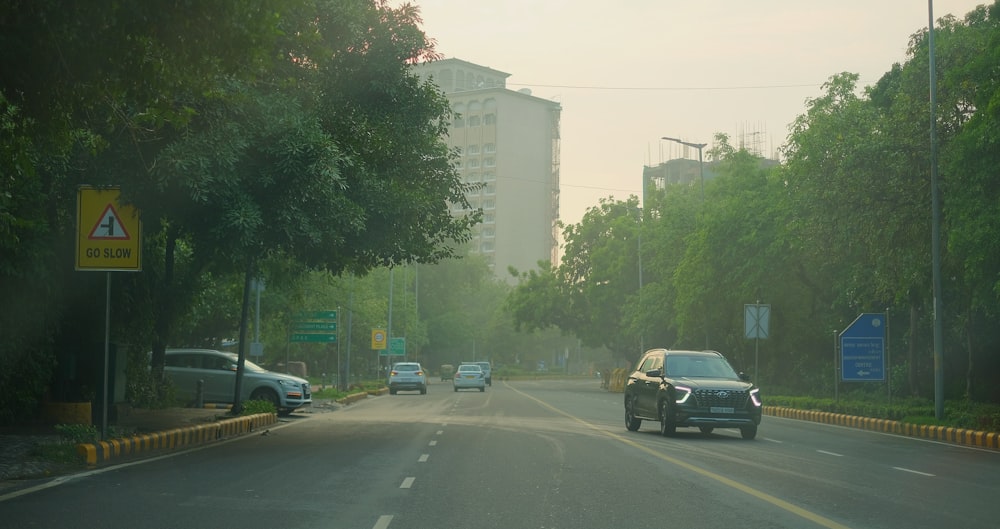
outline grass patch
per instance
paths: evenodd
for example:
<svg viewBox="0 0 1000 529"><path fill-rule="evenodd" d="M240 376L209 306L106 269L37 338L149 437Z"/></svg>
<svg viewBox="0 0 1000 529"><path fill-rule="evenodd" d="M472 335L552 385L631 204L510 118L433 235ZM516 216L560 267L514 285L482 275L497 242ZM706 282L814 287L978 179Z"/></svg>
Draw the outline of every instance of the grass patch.
<svg viewBox="0 0 1000 529"><path fill-rule="evenodd" d="M946 401L944 417L940 419L936 417L934 403L925 399L906 399L894 400L890 405L886 400L871 396L864 399L835 399L803 396L768 396L765 405L813 411L817 411L897 421L910 424L958 428L989 432L1000 432L1000 405L959 400Z"/></svg>

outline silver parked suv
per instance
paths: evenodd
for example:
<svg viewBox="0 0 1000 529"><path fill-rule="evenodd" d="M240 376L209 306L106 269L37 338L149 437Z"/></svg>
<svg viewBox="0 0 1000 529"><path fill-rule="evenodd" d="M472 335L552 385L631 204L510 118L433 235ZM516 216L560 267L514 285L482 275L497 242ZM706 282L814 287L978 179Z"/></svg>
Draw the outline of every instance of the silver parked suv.
<svg viewBox="0 0 1000 529"><path fill-rule="evenodd" d="M199 381L202 381L203 402L232 404L235 388L238 357L235 353L206 349L167 349L164 372L174 385L177 397L188 403L196 402ZM311 389L308 381L291 375L268 371L247 359L241 391L241 400L265 400L271 402L282 416L288 415L299 408L311 405Z"/></svg>

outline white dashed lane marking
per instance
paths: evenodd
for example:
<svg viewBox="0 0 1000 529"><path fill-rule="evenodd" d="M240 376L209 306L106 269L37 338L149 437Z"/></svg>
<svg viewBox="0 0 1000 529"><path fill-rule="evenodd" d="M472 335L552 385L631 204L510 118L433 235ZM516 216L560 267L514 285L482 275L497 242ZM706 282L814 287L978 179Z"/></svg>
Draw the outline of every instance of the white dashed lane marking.
<svg viewBox="0 0 1000 529"><path fill-rule="evenodd" d="M901 467L891 467L897 470L910 473L928 477L936 477L936 475L934 474L922 472L914 470Z"/></svg>

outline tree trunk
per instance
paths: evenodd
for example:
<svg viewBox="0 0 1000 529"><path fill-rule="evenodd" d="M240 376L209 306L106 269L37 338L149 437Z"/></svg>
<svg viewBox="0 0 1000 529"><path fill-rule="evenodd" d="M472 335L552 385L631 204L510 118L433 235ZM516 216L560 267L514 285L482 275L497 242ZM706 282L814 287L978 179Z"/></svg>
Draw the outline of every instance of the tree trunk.
<svg viewBox="0 0 1000 529"><path fill-rule="evenodd" d="M170 331L174 315L174 294L173 290L175 257L177 241L177 230L168 226L166 235L164 259L164 273L159 285L154 285L155 297L158 301L155 312L154 333L152 343L151 369L154 379L158 385L158 392L162 389L165 359L165 350L170 340Z"/></svg>
<svg viewBox="0 0 1000 529"><path fill-rule="evenodd" d="M241 396L242 388L245 371L247 335L249 308L250 301L249 296L251 280L255 273L254 268L255 262L253 258L248 258L244 279L241 314L239 332L238 357L236 379L233 401L233 405L231 411L231 415L241 415L243 406Z"/></svg>
<svg viewBox="0 0 1000 529"><path fill-rule="evenodd" d="M972 330L973 328L973 310L970 303L968 310L968 316L965 323L965 330L967 354L967 360L966 383L965 395L967 399L973 400L973 389L974 367Z"/></svg>

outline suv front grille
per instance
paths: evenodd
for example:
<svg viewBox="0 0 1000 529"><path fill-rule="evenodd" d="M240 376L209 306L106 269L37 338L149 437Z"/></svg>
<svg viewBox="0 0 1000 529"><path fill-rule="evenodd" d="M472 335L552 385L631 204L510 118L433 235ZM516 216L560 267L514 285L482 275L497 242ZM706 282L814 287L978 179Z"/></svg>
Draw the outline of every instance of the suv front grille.
<svg viewBox="0 0 1000 529"><path fill-rule="evenodd" d="M699 389L694 392L696 398L699 406L704 407L719 407L744 408L747 398L747 392L740 390L727 390Z"/></svg>

